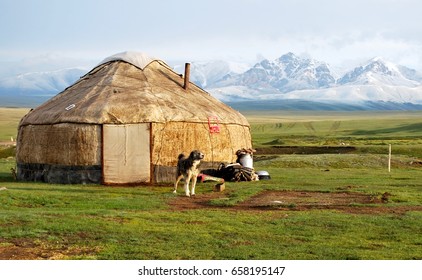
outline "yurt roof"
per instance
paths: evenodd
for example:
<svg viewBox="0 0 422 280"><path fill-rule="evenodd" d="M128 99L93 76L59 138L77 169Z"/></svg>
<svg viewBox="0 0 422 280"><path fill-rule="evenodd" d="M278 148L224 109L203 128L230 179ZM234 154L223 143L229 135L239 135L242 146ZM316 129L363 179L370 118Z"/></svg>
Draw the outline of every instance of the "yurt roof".
<svg viewBox="0 0 422 280"><path fill-rule="evenodd" d="M184 78L173 70L163 61L150 57L144 53L132 52L124 52L106 58L89 72L72 85L32 111L22 119L21 125L36 124L77 123L110 124L156 122L160 123L169 122L193 122L206 123L211 118L217 117L221 124L237 124L249 126L245 117L235 110L215 98L199 87L190 82L188 89L184 89Z"/></svg>
<svg viewBox="0 0 422 280"><path fill-rule="evenodd" d="M124 61L129 63L141 69L143 69L150 63L155 60L160 60L155 58L151 57L145 53L141 52L128 51L124 52L123 52L112 55L102 60L97 66L108 62L117 61Z"/></svg>

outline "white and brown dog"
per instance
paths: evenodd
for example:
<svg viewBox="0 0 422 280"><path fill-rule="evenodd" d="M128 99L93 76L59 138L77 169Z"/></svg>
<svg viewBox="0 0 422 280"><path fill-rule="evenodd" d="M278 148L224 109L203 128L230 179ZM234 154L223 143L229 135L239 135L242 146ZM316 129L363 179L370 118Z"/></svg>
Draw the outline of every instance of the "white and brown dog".
<svg viewBox="0 0 422 280"><path fill-rule="evenodd" d="M204 154L197 150L195 150L190 153L189 157L186 158L184 154L180 154L178 157L177 170L176 180L174 184L174 193L177 193L178 182L183 178L185 182L184 183L184 189L186 196L195 196L195 188L199 171L198 166L199 168L200 161L204 158ZM192 179L192 186L190 191L189 189L189 184Z"/></svg>

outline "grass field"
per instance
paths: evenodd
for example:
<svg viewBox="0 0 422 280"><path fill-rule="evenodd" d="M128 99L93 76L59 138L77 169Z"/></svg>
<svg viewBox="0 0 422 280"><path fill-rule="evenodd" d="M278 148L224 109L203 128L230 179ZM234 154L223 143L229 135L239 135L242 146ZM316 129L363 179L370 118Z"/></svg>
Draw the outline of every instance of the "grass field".
<svg viewBox="0 0 422 280"><path fill-rule="evenodd" d="M11 138L16 139L17 133L17 127L21 118L27 113L28 113L29 109L23 108L1 108L0 106L0 143L5 142L11 141Z"/></svg>
<svg viewBox="0 0 422 280"><path fill-rule="evenodd" d="M271 179L257 182L227 183L224 193L214 192L212 183L199 184L196 198L188 198L171 193L171 185L128 187L109 187L94 185L61 185L15 182L9 171L14 166L13 149L0 153L0 259L325 259L418 259L422 259L422 199L421 112L322 114L315 115L289 112L244 112L251 122L254 145L265 153L255 155L254 169L270 171ZM270 154L274 146L352 146L357 149L347 153L298 154ZM16 129L19 114L14 112L15 120L0 119L0 136L10 137L4 131ZM387 169L388 144L392 144L393 150L391 173ZM0 116L8 116L4 112L0 108Z"/></svg>

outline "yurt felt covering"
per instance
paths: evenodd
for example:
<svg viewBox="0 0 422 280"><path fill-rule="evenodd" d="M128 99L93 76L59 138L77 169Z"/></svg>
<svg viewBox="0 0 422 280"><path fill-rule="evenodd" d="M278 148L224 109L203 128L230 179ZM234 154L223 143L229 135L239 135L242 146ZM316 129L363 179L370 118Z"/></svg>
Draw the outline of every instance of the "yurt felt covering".
<svg viewBox="0 0 422 280"><path fill-rule="evenodd" d="M245 117L192 83L187 89L183 88L184 78L160 60L149 60L143 56L141 65L115 58L105 60L74 84L45 103L30 112L20 122L17 143L17 156L18 178L22 180L31 180L59 183L153 183L174 180L177 157L181 152L187 155L194 149L200 149L205 155L203 167L216 166L222 162L234 162L236 149L251 148L250 126ZM123 156L118 162L104 155L104 151L111 147L111 152L117 142L122 143L119 147ZM115 175L109 176L105 167L110 165ZM119 179L121 172L126 172L129 179ZM211 131L210 124L218 126L218 131ZM136 174L131 176L140 169L143 175Z"/></svg>

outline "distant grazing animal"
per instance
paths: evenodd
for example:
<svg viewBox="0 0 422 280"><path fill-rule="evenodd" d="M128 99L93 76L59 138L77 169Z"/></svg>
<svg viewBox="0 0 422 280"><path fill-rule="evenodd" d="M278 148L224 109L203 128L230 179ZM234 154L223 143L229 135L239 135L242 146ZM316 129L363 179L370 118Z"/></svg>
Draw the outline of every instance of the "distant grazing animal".
<svg viewBox="0 0 422 280"><path fill-rule="evenodd" d="M184 183L184 187L185 195L189 197L195 195L195 188L197 180L197 177L199 173L199 169L198 168L201 161L204 157L203 153L197 150L195 150L190 153L189 157L186 158L184 154L180 154L178 157L177 169L176 180L174 184L174 193L177 193L178 182L183 178L185 182ZM192 179L192 186L190 191L189 189L189 184Z"/></svg>

